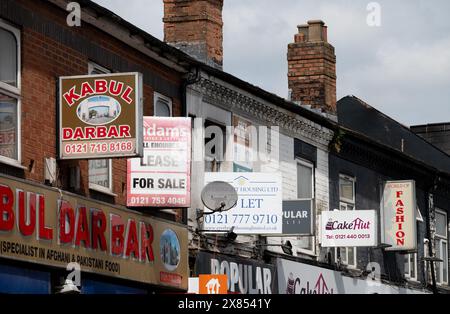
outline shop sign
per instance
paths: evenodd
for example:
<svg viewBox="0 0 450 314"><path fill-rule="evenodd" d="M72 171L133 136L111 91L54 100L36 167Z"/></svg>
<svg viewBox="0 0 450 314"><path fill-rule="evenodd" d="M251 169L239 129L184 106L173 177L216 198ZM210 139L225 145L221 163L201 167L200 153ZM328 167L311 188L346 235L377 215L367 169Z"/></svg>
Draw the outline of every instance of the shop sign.
<svg viewBox="0 0 450 314"><path fill-rule="evenodd" d="M283 201L283 228L282 235L314 235L313 220L314 215L313 212L313 200L309 199L307 200L287 200Z"/></svg>
<svg viewBox="0 0 450 314"><path fill-rule="evenodd" d="M411 180L405 181L389 181L385 183L383 191L382 204L382 242L392 246L385 249L389 251L406 251L417 249L416 224L416 202L415 181Z"/></svg>
<svg viewBox="0 0 450 314"><path fill-rule="evenodd" d="M389 285L382 283L380 279L379 267L374 267L378 273L371 274L371 277L366 279L359 279L346 276L339 272L324 268L310 265L289 260L278 258L277 261L278 287L280 294L418 294L427 293L423 290L419 290L407 289L402 287Z"/></svg>
<svg viewBox="0 0 450 314"><path fill-rule="evenodd" d="M376 210L363 210L341 211L334 210L336 211L323 211L321 215L320 238L322 247L371 247L377 245L377 235Z"/></svg>
<svg viewBox="0 0 450 314"><path fill-rule="evenodd" d="M205 174L205 185L214 181L223 181L228 183L236 189L238 196L238 201L236 206L229 210L212 214L208 214L204 216L204 229L213 232L218 232L228 231L233 227L233 231L237 234L282 234L282 181L281 174L277 173L250 173L213 172L209 172ZM204 212L211 212L206 207ZM214 194L210 196L214 199Z"/></svg>
<svg viewBox="0 0 450 314"><path fill-rule="evenodd" d="M188 265L187 257L188 232L185 226L146 216L125 209L50 188L3 176L0 176L0 257L64 268L70 263L75 262L81 266L81 271L93 273L151 284L187 289Z"/></svg>
<svg viewBox="0 0 450 314"><path fill-rule="evenodd" d="M127 172L127 206L172 207L190 207L190 165L191 143L191 118L155 117L144 117L143 137L144 143L143 158L136 158L128 159Z"/></svg>
<svg viewBox="0 0 450 314"><path fill-rule="evenodd" d="M138 73L114 73L116 74L73 76L69 77L59 77L59 155L61 159L80 159L134 156L142 156L142 75Z"/></svg>
<svg viewBox="0 0 450 314"><path fill-rule="evenodd" d="M220 254L215 254L202 251L197 253L195 271L196 275L226 275L228 282L227 284L229 293L244 294L277 294L276 279L276 275L275 266L252 260L238 257L233 257Z"/></svg>

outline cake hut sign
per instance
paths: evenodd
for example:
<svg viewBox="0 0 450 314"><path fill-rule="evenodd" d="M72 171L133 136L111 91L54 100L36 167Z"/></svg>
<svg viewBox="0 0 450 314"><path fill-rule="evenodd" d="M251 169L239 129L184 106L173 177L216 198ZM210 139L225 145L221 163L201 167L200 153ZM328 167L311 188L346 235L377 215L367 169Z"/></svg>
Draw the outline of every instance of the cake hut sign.
<svg viewBox="0 0 450 314"><path fill-rule="evenodd" d="M356 210L352 211L323 211L321 217L321 239L322 247L344 247L348 246L359 247L367 247L376 246L376 212L373 210Z"/></svg>
<svg viewBox="0 0 450 314"><path fill-rule="evenodd" d="M116 74L61 77L59 81L60 100L59 105L60 138L59 153L61 159L80 159L142 156L142 75L138 73L118 73Z"/></svg>
<svg viewBox="0 0 450 314"><path fill-rule="evenodd" d="M417 246L416 235L416 204L415 181L411 180L405 181L390 181L386 182L383 190L382 211L382 242L392 246L385 250L396 251L415 250Z"/></svg>

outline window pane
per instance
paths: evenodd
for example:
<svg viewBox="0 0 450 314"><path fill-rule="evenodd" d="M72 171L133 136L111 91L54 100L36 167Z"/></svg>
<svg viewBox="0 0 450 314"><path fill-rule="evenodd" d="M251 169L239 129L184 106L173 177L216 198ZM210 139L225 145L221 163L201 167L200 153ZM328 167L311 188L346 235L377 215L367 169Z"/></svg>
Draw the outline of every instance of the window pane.
<svg viewBox="0 0 450 314"><path fill-rule="evenodd" d="M415 278L416 276L416 254L410 254L410 276L411 278Z"/></svg>
<svg viewBox="0 0 450 314"><path fill-rule="evenodd" d="M15 36L10 32L0 28L0 81L8 84L17 87L17 44Z"/></svg>
<svg viewBox="0 0 450 314"><path fill-rule="evenodd" d="M347 249L345 247L341 247L340 250L340 254L341 260L343 264L347 264L348 263L347 256Z"/></svg>
<svg viewBox="0 0 450 314"><path fill-rule="evenodd" d="M312 176L313 172L312 168L303 165L299 163L297 165L297 186L298 198L313 198L312 191Z"/></svg>
<svg viewBox="0 0 450 314"><path fill-rule="evenodd" d="M13 159L18 160L17 141L17 136L18 132L17 125L17 100L15 99L0 93L0 155Z"/></svg>
<svg viewBox="0 0 450 314"><path fill-rule="evenodd" d="M109 174L110 172L109 168L109 164L110 164L108 159L103 159L99 160L89 160L89 182L106 188L110 189L110 181Z"/></svg>
<svg viewBox="0 0 450 314"><path fill-rule="evenodd" d="M298 237L298 239L297 244L299 248L313 251L313 237L305 236L303 237Z"/></svg>
<svg viewBox="0 0 450 314"><path fill-rule="evenodd" d="M441 278L441 268L443 263L439 262L437 262L436 264L435 262L436 274L436 280L438 283L442 283ZM441 241L440 240L436 240L435 248L436 252L436 257L442 259L441 245Z"/></svg>
<svg viewBox="0 0 450 314"><path fill-rule="evenodd" d="M410 260L408 255L405 255L404 260L404 264L405 274L410 275L410 267L409 262Z"/></svg>
<svg viewBox="0 0 450 314"><path fill-rule="evenodd" d="M343 198L351 200L355 199L354 198L354 193L353 189L354 185L352 180L349 180L344 178L340 178L340 197Z"/></svg>
<svg viewBox="0 0 450 314"><path fill-rule="evenodd" d="M155 106L155 116L166 117L170 117L170 109L169 104L160 99L158 99Z"/></svg>
<svg viewBox="0 0 450 314"><path fill-rule="evenodd" d="M448 282L448 247L447 243L443 241L442 244L442 248L443 272L443 281Z"/></svg>
<svg viewBox="0 0 450 314"><path fill-rule="evenodd" d="M447 227L447 220L446 215L438 212L436 212L436 234L438 235L446 238L447 236L447 231L446 233Z"/></svg>
<svg viewBox="0 0 450 314"><path fill-rule="evenodd" d="M348 255L348 265L353 265L353 266L355 265L354 261L355 253L355 249L353 247L349 247L348 249L347 247Z"/></svg>

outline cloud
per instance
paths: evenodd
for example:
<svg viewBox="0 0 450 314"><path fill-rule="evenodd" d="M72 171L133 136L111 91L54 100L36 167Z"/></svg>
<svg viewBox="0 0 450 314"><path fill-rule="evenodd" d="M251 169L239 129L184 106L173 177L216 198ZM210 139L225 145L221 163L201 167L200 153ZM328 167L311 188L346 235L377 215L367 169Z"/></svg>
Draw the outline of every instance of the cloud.
<svg viewBox="0 0 450 314"><path fill-rule="evenodd" d="M356 95L378 109L405 124L417 124L450 121L450 112L447 108L450 101L450 74L450 20L446 17L450 9L450 0L378 0L381 7L381 27L369 27L366 22L368 1L338 0L225 0L223 16L224 22L224 70L283 97L287 97L287 45L292 41L298 25L312 19L323 19L329 27L329 41L335 46L337 56L338 98L350 94ZM163 0L95 0L101 4L160 39L163 39Z"/></svg>

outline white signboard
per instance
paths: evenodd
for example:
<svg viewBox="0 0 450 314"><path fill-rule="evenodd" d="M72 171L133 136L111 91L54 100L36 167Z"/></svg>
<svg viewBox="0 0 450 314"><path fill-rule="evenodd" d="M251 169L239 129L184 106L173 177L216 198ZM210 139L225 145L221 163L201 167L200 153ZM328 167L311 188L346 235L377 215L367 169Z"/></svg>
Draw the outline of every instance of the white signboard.
<svg viewBox="0 0 450 314"><path fill-rule="evenodd" d="M205 174L205 185L214 181L224 181L232 185L236 190L238 194L238 201L236 206L230 210L204 216L204 229L211 231L228 231L234 226L233 232L237 234L282 234L282 181L281 174L275 173L245 173L239 172L235 173L225 172L209 172ZM205 212L211 212L209 209L205 208Z"/></svg>
<svg viewBox="0 0 450 314"><path fill-rule="evenodd" d="M385 183L382 200L382 242L392 246L385 250L393 251L415 250L417 248L416 225L416 204L415 181L411 180L405 181L389 181Z"/></svg>
<svg viewBox="0 0 450 314"><path fill-rule="evenodd" d="M377 235L376 210L353 210L351 211L323 211L321 217L321 243L322 247L368 247L377 245Z"/></svg>
<svg viewBox="0 0 450 314"><path fill-rule="evenodd" d="M127 206L174 207L190 207L190 174L191 118L155 117L144 117L143 123L144 155L142 159L138 158L128 159L127 173Z"/></svg>
<svg viewBox="0 0 450 314"><path fill-rule="evenodd" d="M360 279L344 276L339 272L324 268L305 264L278 258L277 260L278 288L279 294L376 294L419 294L428 293L424 290L415 290L384 284L380 281L380 265L372 263L369 268L375 268L375 271L368 276L367 279Z"/></svg>

